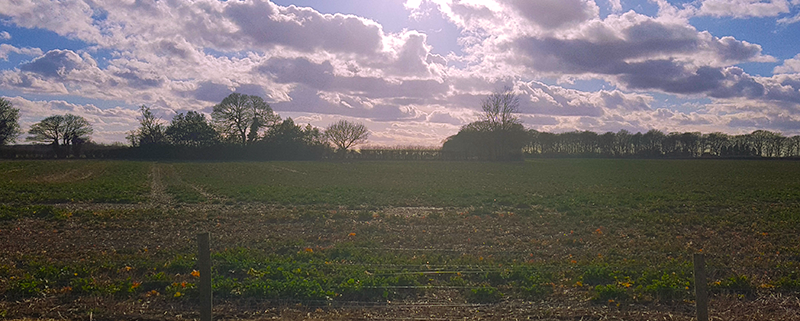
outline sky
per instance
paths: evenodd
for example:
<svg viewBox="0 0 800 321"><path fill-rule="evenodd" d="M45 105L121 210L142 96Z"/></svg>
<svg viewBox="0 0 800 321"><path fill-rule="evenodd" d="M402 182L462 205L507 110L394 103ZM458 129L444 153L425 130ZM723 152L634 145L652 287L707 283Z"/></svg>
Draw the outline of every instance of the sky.
<svg viewBox="0 0 800 321"><path fill-rule="evenodd" d="M125 142L126 132L138 127L138 106L147 105L166 122L178 113L194 110L209 114L213 106L233 92L262 96L281 117L323 128L341 119L365 123L371 132L368 144L438 146L462 126L478 120L481 100L494 91L511 88L520 96L519 118L527 128L558 133L577 130L644 132L653 128L667 133L692 131L741 134L763 129L790 135L800 134L800 0L277 0L218 1L214 0L0 0L0 95L19 108L22 130L50 115L70 113L86 117L94 127L93 141L104 143Z"/></svg>

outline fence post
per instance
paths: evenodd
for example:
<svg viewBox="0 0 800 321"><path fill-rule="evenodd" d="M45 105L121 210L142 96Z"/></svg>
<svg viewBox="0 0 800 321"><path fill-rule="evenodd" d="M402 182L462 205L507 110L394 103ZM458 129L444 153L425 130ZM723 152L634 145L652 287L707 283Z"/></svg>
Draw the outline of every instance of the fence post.
<svg viewBox="0 0 800 321"><path fill-rule="evenodd" d="M693 257L694 265L694 270L696 302L696 311L697 321L708 321L708 303L707 284L705 267L704 254L700 253L695 253Z"/></svg>
<svg viewBox="0 0 800 321"><path fill-rule="evenodd" d="M210 232L205 232L203 233L197 234L198 254L198 261L200 276L199 285L200 321L212 321L212 296L211 273L210 244Z"/></svg>

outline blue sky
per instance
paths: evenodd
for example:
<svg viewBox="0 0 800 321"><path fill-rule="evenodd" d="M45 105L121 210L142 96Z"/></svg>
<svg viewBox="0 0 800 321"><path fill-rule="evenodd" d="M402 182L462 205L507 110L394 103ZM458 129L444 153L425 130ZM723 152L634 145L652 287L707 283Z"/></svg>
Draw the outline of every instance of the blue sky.
<svg viewBox="0 0 800 321"><path fill-rule="evenodd" d="M280 116L323 128L341 118L362 122L371 129L370 145L438 145L464 125L477 119L481 99L491 92L509 86L522 98L519 117L528 128L559 132L576 130L609 131L694 131L739 134L763 128L789 135L800 134L800 17L800 0L705 0L683 1L649 0L274 0L220 1L214 0L110 1L44 1L22 0L0 5L0 94L20 109L23 129L49 115L71 113L87 117L95 128L94 140L107 143L124 140L126 132L137 127L137 106L149 105L166 123L177 113L194 110L206 113L232 91L263 96Z"/></svg>

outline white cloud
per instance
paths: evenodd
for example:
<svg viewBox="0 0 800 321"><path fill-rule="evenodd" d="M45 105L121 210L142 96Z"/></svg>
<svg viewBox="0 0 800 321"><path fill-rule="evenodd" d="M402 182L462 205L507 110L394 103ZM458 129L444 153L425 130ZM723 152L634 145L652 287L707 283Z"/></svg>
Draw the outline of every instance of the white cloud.
<svg viewBox="0 0 800 321"><path fill-rule="evenodd" d="M704 0L696 12L697 15L705 15L719 17L732 17L736 18L757 17L771 17L790 12L790 3L786 0L770 0L766 1L760 0Z"/></svg>
<svg viewBox="0 0 800 321"><path fill-rule="evenodd" d="M781 25L788 25L800 22L800 13L798 13L798 14L792 17L785 17L777 20L777 23Z"/></svg>
<svg viewBox="0 0 800 321"><path fill-rule="evenodd" d="M10 40L12 38L9 32L5 31L1 31L0 34L0 40Z"/></svg>
<svg viewBox="0 0 800 321"><path fill-rule="evenodd" d="M120 101L132 106L146 104L161 111L165 118L177 111L196 110L205 111L233 91L264 96L281 115L300 115L322 128L339 117L364 121L370 126L376 143L437 144L474 118L481 99L493 90L510 84L523 95L522 118L529 126L548 130L689 129L725 130L736 119L769 119L772 127L800 113L797 76L753 77L732 66L739 63L773 61L758 45L697 30L686 21L690 14L742 15L739 9L713 11L713 0L678 8L659 0L661 16L654 18L631 12L600 18L596 2L588 0L534 1L510 0L406 0L405 7L411 11L435 9L463 31L459 43L464 54L435 55L425 33L413 30L390 33L375 21L352 15L324 14L308 8L284 7L262 0L229 1L199 0L193 2L178 0L138 3L70 0L57 3L23 0L0 7L0 13L11 23L23 28L43 28L90 44L85 50L42 50L0 44L0 60L12 52L36 57L12 70L0 71L0 87L16 92L75 96L87 99ZM84 105L53 101L26 101L15 98L34 115L64 110L80 112L101 124L106 118L117 125L98 127L98 135L118 136L135 126L135 115L122 106L117 117ZM653 98L636 91L658 91L711 99L717 115L703 106L686 106L699 112L685 113L652 108ZM542 76L605 80L620 89L587 92L534 81ZM758 16L780 11L780 2L737 1L732 6L755 8ZM796 73L796 57L775 68L776 73ZM92 55L99 49L111 51L110 59L99 65ZM622 9L620 0L608 0L614 13ZM764 110L734 110L724 106L750 106Z"/></svg>
<svg viewBox="0 0 800 321"><path fill-rule="evenodd" d="M610 6L613 12L618 12L622 11L622 7L621 0L608 0Z"/></svg>
<svg viewBox="0 0 800 321"><path fill-rule="evenodd" d="M12 45L6 44L0 44L0 60L8 60L9 53L14 53L29 56L38 56L43 54L42 50L38 48L29 48L31 47L18 48Z"/></svg>
<svg viewBox="0 0 800 321"><path fill-rule="evenodd" d="M796 73L800 73L800 54L797 54L796 56L790 59L786 59L783 64L774 68L774 73L777 74Z"/></svg>

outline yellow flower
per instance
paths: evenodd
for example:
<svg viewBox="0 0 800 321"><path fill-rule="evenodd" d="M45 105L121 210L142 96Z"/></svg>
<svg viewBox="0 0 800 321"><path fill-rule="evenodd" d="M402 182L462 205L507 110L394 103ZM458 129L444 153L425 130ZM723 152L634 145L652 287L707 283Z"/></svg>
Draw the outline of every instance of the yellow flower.
<svg viewBox="0 0 800 321"><path fill-rule="evenodd" d="M181 297L182 295L182 293L180 292L176 292L174 295L174 297Z"/></svg>
<svg viewBox="0 0 800 321"><path fill-rule="evenodd" d="M191 273L192 276L196 277L200 277L200 272L197 270L193 270Z"/></svg>

